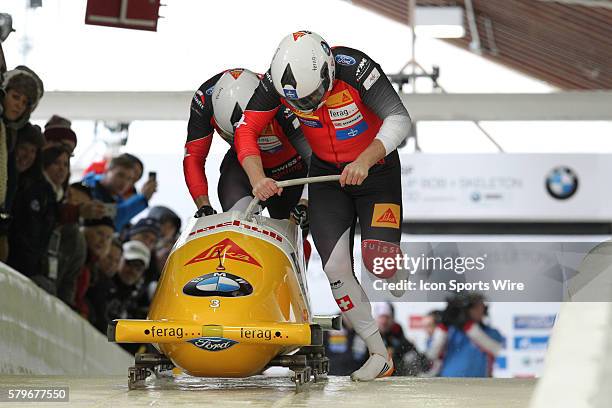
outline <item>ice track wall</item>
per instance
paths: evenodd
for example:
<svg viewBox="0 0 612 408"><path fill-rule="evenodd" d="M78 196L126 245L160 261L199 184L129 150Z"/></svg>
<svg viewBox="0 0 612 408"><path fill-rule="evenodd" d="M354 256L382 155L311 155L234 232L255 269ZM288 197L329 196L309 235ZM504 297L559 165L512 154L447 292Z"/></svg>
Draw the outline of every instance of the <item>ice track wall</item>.
<svg viewBox="0 0 612 408"><path fill-rule="evenodd" d="M569 281L568 296L573 302L563 304L553 331L546 358L546 366L543 376L539 381L529 408L612 408L612 242L608 241L596 246L584 259L579 269L579 274ZM609 302L594 302L594 300L609 299Z"/></svg>
<svg viewBox="0 0 612 408"><path fill-rule="evenodd" d="M108 343L105 336L100 333L84 319L73 311L61 301L42 290L29 279L0 262L0 374L33 374L46 375L53 374L92 375L125 374L127 368L133 361L129 354L114 344Z"/></svg>

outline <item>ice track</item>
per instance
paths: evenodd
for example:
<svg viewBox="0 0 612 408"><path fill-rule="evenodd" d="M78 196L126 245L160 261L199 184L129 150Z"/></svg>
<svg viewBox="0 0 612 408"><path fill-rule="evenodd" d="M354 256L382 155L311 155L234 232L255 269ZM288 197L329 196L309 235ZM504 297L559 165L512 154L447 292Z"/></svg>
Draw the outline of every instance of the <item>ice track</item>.
<svg viewBox="0 0 612 408"><path fill-rule="evenodd" d="M312 385L302 393L295 393L293 383L287 377L268 377L260 376L243 379L214 379L198 378L182 375L175 378L148 379L142 389L127 391L127 376L81 378L68 376L0 376L1 386L69 386L70 406L105 407L127 406L132 407L196 406L201 407L314 407L318 408L359 407L417 407L440 408L461 407L480 408L499 407L510 408L527 407L536 382L532 379L418 379L406 377L387 378L370 383L352 383L348 377L332 377ZM39 402L36 407L51 406L56 407L62 404ZM23 403L0 404L1 406L24 407Z"/></svg>

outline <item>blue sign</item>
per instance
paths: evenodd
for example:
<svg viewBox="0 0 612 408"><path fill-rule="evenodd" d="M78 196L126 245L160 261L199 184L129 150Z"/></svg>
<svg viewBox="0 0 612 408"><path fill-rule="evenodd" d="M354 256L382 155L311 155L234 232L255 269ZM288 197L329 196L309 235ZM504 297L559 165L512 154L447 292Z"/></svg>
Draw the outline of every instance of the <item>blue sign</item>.
<svg viewBox="0 0 612 408"><path fill-rule="evenodd" d="M495 364L499 369L503 369L503 370L507 369L507 357L505 356L497 356L495 360Z"/></svg>
<svg viewBox="0 0 612 408"><path fill-rule="evenodd" d="M514 348L517 350L545 350L547 347L549 339L549 336L518 336L514 338Z"/></svg>
<svg viewBox="0 0 612 408"><path fill-rule="evenodd" d="M363 120L353 127L346 129L336 130L336 138L339 140L345 140L353 138L367 130L368 126L365 120Z"/></svg>
<svg viewBox="0 0 612 408"><path fill-rule="evenodd" d="M286 98L289 99L293 100L298 99L297 91L293 89L283 89L284 93Z"/></svg>
<svg viewBox="0 0 612 408"><path fill-rule="evenodd" d="M550 329L553 327L555 320L556 315L518 315L514 317L514 329Z"/></svg>

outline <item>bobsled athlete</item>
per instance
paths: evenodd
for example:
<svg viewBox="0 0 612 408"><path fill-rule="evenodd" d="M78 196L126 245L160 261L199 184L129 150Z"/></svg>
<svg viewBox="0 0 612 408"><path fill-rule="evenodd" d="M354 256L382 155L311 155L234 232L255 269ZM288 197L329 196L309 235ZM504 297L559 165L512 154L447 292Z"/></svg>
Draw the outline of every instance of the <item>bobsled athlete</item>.
<svg viewBox="0 0 612 408"><path fill-rule="evenodd" d="M247 69L233 69L219 73L202 84L192 99L183 167L185 179L189 190L198 208L196 217L210 215L216 213L209 201L207 180L204 167L215 130L230 146L221 164L218 192L223 211L235 210L244 211L252 198L250 183L238 160L234 144L234 125L239 121L248 102L259 83L259 76ZM300 127L299 121L288 108L275 112L262 127L255 138L255 144L262 161L266 177L275 180L284 180L307 176L311 150L305 139ZM304 228L307 224L307 200L301 185L288 189L279 196L272 197L262 204L269 211L272 218L285 219L292 215Z"/></svg>
<svg viewBox="0 0 612 408"><path fill-rule="evenodd" d="M366 341L370 355L365 364L350 376L354 381L367 381L393 373L393 365L372 315L370 304L354 274L352 252L356 220L359 219L362 240L376 240L378 245L389 243L397 248L401 235L402 206L401 202L400 163L396 148L408 135L411 124L410 116L380 66L364 53L347 47L330 48L327 42L317 34L300 30L284 38L275 53L269 70L263 77L236 130L236 145L239 158L249 177L255 196L264 200L282 191L263 171L261 155L256 143L257 136L272 118L287 107L297 116L313 152L309 176L340 175L340 182L315 183L309 187L311 232L336 302L359 336Z"/></svg>

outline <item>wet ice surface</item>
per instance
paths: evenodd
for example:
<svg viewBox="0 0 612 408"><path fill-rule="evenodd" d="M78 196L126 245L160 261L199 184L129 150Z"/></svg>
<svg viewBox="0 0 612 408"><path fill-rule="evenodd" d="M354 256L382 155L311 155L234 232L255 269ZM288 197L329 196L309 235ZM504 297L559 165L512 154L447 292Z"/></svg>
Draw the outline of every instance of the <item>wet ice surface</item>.
<svg viewBox="0 0 612 408"><path fill-rule="evenodd" d="M127 376L84 378L61 376L0 376L0 388L8 386L70 386L70 406L93 406L97 407L134 406L143 407L148 406L247 407L314 407L318 408L357 407L425 407L429 408L466 407L472 408L497 407L527 407L536 381L529 379L418 379L407 377L392 377L369 383L354 383L347 377L330 377L318 383L314 383L301 393L295 393L293 384L288 377L275 377L259 376L243 379L221 379L199 378L182 375L175 378L149 378L141 389L129 391L127 387ZM57 403L36 403L36 407L51 406L62 406ZM23 403L1 404L24 407Z"/></svg>

